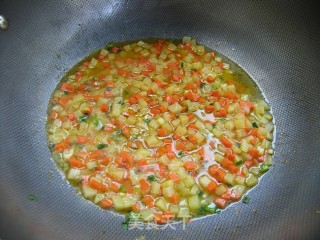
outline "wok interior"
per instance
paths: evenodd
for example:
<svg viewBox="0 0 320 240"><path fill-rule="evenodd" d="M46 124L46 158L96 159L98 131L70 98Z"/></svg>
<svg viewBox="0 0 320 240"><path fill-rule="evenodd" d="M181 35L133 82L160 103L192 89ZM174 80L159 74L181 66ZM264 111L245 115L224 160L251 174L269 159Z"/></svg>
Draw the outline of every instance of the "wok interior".
<svg viewBox="0 0 320 240"><path fill-rule="evenodd" d="M272 237L276 239L315 238L319 224L320 192L318 185L320 164L318 157L320 144L318 115L320 98L318 92L320 85L318 78L319 47L318 43L320 30L316 27L317 17L316 7L300 2L259 2L243 1L239 2L191 1L98 1L94 2L78 1L45 2L41 1L25 2L4 1L0 12L9 19L9 29L0 32L0 123L1 140L0 147L0 236L4 239L135 239L142 237L149 239L265 239ZM201 43L222 53L237 63L249 73L263 91L273 110L277 130L274 161L275 165L249 194L251 200L249 205L238 202L220 214L194 221L183 229L183 224L179 223L172 225L174 229L144 230L134 229L127 231L120 228L123 216L101 209L79 196L58 171L47 147L45 131L46 112L51 93L67 70L80 60L109 41L123 41L153 37L168 38L181 38L187 34ZM38 198L34 202L27 198L32 193Z"/></svg>

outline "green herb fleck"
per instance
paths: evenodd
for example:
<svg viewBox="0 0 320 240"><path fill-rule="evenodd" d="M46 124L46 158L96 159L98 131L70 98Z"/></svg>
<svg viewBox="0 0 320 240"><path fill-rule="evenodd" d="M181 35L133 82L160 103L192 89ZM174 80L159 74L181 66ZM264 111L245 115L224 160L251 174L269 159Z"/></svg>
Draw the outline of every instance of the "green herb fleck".
<svg viewBox="0 0 320 240"><path fill-rule="evenodd" d="M234 185L228 183L227 184L228 188L230 188Z"/></svg>
<svg viewBox="0 0 320 240"><path fill-rule="evenodd" d="M38 197L34 194L29 194L28 196L28 200L33 201L34 201L38 200Z"/></svg>
<svg viewBox="0 0 320 240"><path fill-rule="evenodd" d="M221 213L221 209L219 208L217 208L215 212L216 214L220 214Z"/></svg>
<svg viewBox="0 0 320 240"><path fill-rule="evenodd" d="M121 135L122 134L122 130L116 130L115 133L117 135Z"/></svg>
<svg viewBox="0 0 320 240"><path fill-rule="evenodd" d="M205 210L205 206L201 206L198 213L200 215L204 215L206 211Z"/></svg>
<svg viewBox="0 0 320 240"><path fill-rule="evenodd" d="M125 186L123 185L121 185L119 189L120 192L125 192L126 190Z"/></svg>
<svg viewBox="0 0 320 240"><path fill-rule="evenodd" d="M239 149L240 145L241 147L240 143L236 143L236 145Z"/></svg>
<svg viewBox="0 0 320 240"><path fill-rule="evenodd" d="M200 86L201 90L202 89L204 88L206 84L205 83L201 83Z"/></svg>
<svg viewBox="0 0 320 240"><path fill-rule="evenodd" d="M119 103L117 104L124 105L124 101L122 100L121 100L117 102Z"/></svg>
<svg viewBox="0 0 320 240"><path fill-rule="evenodd" d="M243 164L243 160L241 159L238 161L236 161L236 165L239 166Z"/></svg>
<svg viewBox="0 0 320 240"><path fill-rule="evenodd" d="M250 202L250 198L246 195L245 195L242 200L242 201L244 204L248 204Z"/></svg>
<svg viewBox="0 0 320 240"><path fill-rule="evenodd" d="M129 95L129 92L126 90L124 90L123 93L125 95Z"/></svg>
<svg viewBox="0 0 320 240"><path fill-rule="evenodd" d="M124 222L121 224L121 228L125 230L128 230L129 226L129 223L128 222Z"/></svg>
<svg viewBox="0 0 320 240"><path fill-rule="evenodd" d="M184 68L184 63L182 61L180 64L181 69L182 68Z"/></svg>
<svg viewBox="0 0 320 240"><path fill-rule="evenodd" d="M199 191L198 194L199 197L202 197L204 193L203 191Z"/></svg>
<svg viewBox="0 0 320 240"><path fill-rule="evenodd" d="M181 152L178 152L178 156L180 157L184 156L184 152L183 151L179 151Z"/></svg>
<svg viewBox="0 0 320 240"><path fill-rule="evenodd" d="M87 118L88 120L89 115L84 115L80 117L79 116L79 121L82 122L86 122Z"/></svg>
<svg viewBox="0 0 320 240"><path fill-rule="evenodd" d="M260 172L263 173L267 172L270 168L269 166L263 163L264 164L261 164L260 168Z"/></svg>
<svg viewBox="0 0 320 240"><path fill-rule="evenodd" d="M115 43L113 42L108 42L105 47L107 50L111 50L114 46L115 48Z"/></svg>
<svg viewBox="0 0 320 240"><path fill-rule="evenodd" d="M69 95L69 92L68 91L64 91L65 96L66 95Z"/></svg>
<svg viewBox="0 0 320 240"><path fill-rule="evenodd" d="M55 146L55 144L51 143L50 142L49 147L50 151L53 151Z"/></svg>
<svg viewBox="0 0 320 240"><path fill-rule="evenodd" d="M151 182L153 181L157 181L157 177L153 175L149 175L148 177L147 175L147 180Z"/></svg>
<svg viewBox="0 0 320 240"><path fill-rule="evenodd" d="M97 145L97 149L102 149L108 146L109 145L105 144L102 143Z"/></svg>
<svg viewBox="0 0 320 240"><path fill-rule="evenodd" d="M150 124L151 120L152 119L148 118L143 121L148 124L149 122Z"/></svg>
<svg viewBox="0 0 320 240"><path fill-rule="evenodd" d="M211 203L209 205L205 206L205 210L204 208L205 212L206 212L211 214L216 213L217 209L218 209L215 204Z"/></svg>
<svg viewBox="0 0 320 240"><path fill-rule="evenodd" d="M253 122L252 125L254 128L258 128L259 127L256 122Z"/></svg>

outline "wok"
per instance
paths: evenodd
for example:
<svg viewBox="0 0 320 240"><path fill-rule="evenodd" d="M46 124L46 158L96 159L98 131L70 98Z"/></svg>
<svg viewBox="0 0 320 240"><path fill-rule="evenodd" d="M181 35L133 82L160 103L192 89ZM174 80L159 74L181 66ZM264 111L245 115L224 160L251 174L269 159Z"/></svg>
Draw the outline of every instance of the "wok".
<svg viewBox="0 0 320 240"><path fill-rule="evenodd" d="M319 62L320 51L319 42L320 31L317 25L318 8L309 1L193 1L86 1L82 0L32 1L2 0L0 4L0 14L7 17L9 25L7 31L0 30L0 226L0 238L4 240L19 239L314 239L319 236L320 218L320 163L319 159L320 139L319 103L320 99ZM177 223L164 229L139 230L123 230L120 226L124 216L101 209L78 195L62 176L51 158L47 145L45 130L47 106L52 92L66 71L85 56L109 41L121 41L153 37L170 38L181 38L186 35L191 36L201 43L224 54L242 66L252 77L263 91L273 110L277 130L276 134L274 166L262 179L259 185L249 193L250 204L237 203L226 209L221 214L195 220L183 229L183 223ZM29 199L32 193L37 199Z"/></svg>

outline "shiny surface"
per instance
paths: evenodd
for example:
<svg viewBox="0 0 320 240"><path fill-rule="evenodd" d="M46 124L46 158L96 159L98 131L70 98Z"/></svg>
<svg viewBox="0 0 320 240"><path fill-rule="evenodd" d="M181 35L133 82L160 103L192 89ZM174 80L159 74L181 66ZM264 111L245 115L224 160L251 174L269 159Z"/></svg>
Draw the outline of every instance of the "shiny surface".
<svg viewBox="0 0 320 240"><path fill-rule="evenodd" d="M10 19L10 28L0 32L0 133L0 238L5 239L135 239L142 236L148 239L312 239L316 235L320 222L320 169L319 152L320 146L319 99L319 43L320 32L317 26L318 9L309 3L269 1L263 2L237 1L108 1L79 1L66 0L58 2L45 1L1 1L1 13ZM277 127L275 165L258 187L249 193L251 200L249 204L237 203L218 215L195 221L183 231L182 224L174 224L175 231L169 227L165 230L124 230L120 227L123 217L100 209L77 195L58 172L47 148L45 132L45 117L50 94L66 70L92 51L101 47L109 40L119 41L152 37L179 38L189 35L205 45L219 51L241 65L256 81L265 94L272 107ZM28 199L28 194L35 194L38 200L32 201Z"/></svg>

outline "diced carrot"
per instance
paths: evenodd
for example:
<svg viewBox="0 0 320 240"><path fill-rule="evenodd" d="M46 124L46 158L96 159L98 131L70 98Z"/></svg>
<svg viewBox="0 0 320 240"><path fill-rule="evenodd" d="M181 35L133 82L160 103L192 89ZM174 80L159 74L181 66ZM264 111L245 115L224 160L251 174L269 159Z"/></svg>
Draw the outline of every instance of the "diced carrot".
<svg viewBox="0 0 320 240"><path fill-rule="evenodd" d="M197 90L197 86L193 83L188 83L185 88L187 90Z"/></svg>
<svg viewBox="0 0 320 240"><path fill-rule="evenodd" d="M50 115L50 119L55 120L53 119L57 119L58 115L59 115L56 111L52 111Z"/></svg>
<svg viewBox="0 0 320 240"><path fill-rule="evenodd" d="M218 198L215 200L215 204L220 208L224 208L225 207L227 202L225 201L227 200L220 198Z"/></svg>
<svg viewBox="0 0 320 240"><path fill-rule="evenodd" d="M90 179L89 182L89 186L94 189L98 190L100 192L104 192L108 189L107 188L104 184L92 179Z"/></svg>
<svg viewBox="0 0 320 240"><path fill-rule="evenodd" d="M73 93L75 89L74 90L74 85L65 83L63 83L61 87L61 91L70 92L68 93Z"/></svg>
<svg viewBox="0 0 320 240"><path fill-rule="evenodd" d="M127 195L128 194L133 194L133 189L134 191L131 180L125 180L123 183L124 188L125 187Z"/></svg>
<svg viewBox="0 0 320 240"><path fill-rule="evenodd" d="M158 115L161 114L161 110L157 108L152 108L150 111L150 113L154 115Z"/></svg>
<svg viewBox="0 0 320 240"><path fill-rule="evenodd" d="M191 171L195 170L196 167L194 162L192 161L186 161L184 165L184 167L187 171Z"/></svg>
<svg viewBox="0 0 320 240"><path fill-rule="evenodd" d="M135 203L132 208L133 211L136 212L140 212L141 208L139 203Z"/></svg>
<svg viewBox="0 0 320 240"><path fill-rule="evenodd" d="M101 207L106 208L111 208L113 204L112 200L107 198L106 198L102 200L101 199L100 205Z"/></svg>
<svg viewBox="0 0 320 240"><path fill-rule="evenodd" d="M179 202L179 198L180 198L178 193L175 192L170 198L170 202L174 204L178 204Z"/></svg>
<svg viewBox="0 0 320 240"><path fill-rule="evenodd" d="M253 102L249 101L240 101L240 105L242 108L247 107L251 110L249 111L253 110L254 106Z"/></svg>
<svg viewBox="0 0 320 240"><path fill-rule="evenodd" d="M197 131L198 128L195 124L191 123L186 127L189 128L196 129Z"/></svg>
<svg viewBox="0 0 320 240"><path fill-rule="evenodd" d="M154 207L154 199L151 195L147 195L143 197L142 200L142 201L147 207L152 208Z"/></svg>
<svg viewBox="0 0 320 240"><path fill-rule="evenodd" d="M163 137L167 135L166 130L162 127L160 127L157 131L158 136Z"/></svg>
<svg viewBox="0 0 320 240"><path fill-rule="evenodd" d="M226 174L222 169L220 169L216 166L210 166L208 169L208 173L213 177L219 182L224 182L224 178Z"/></svg>
<svg viewBox="0 0 320 240"><path fill-rule="evenodd" d="M110 187L109 185L110 190L112 190L114 192L118 192L120 188L120 184L119 184L115 182L111 182Z"/></svg>
<svg viewBox="0 0 320 240"><path fill-rule="evenodd" d="M77 136L77 142L81 144L87 143L88 141L88 137L86 136L80 135L82 136Z"/></svg>
<svg viewBox="0 0 320 240"><path fill-rule="evenodd" d="M166 153L166 154L169 159L171 159L175 158L175 155L173 151L170 151Z"/></svg>
<svg viewBox="0 0 320 240"><path fill-rule="evenodd" d="M174 218L174 214L172 212L168 211L164 211L163 214L163 218L167 220L168 221Z"/></svg>
<svg viewBox="0 0 320 240"><path fill-rule="evenodd" d="M232 201L236 201L240 199L240 196L236 191L232 190L231 189L230 198Z"/></svg>
<svg viewBox="0 0 320 240"><path fill-rule="evenodd" d="M253 148L252 148L248 150L248 154L254 158L260 157L258 156L260 155L258 150Z"/></svg>
<svg viewBox="0 0 320 240"><path fill-rule="evenodd" d="M229 169L229 167L233 165L233 161L229 160L228 158L224 158L222 162L221 161L221 166L225 169Z"/></svg>
<svg viewBox="0 0 320 240"><path fill-rule="evenodd" d="M148 163L146 159L141 159L143 160L138 160L137 162L137 166L139 166L139 167L147 165Z"/></svg>
<svg viewBox="0 0 320 240"><path fill-rule="evenodd" d="M228 148L232 147L233 145L233 143L228 139L224 136L220 137L219 139L224 146Z"/></svg>
<svg viewBox="0 0 320 240"><path fill-rule="evenodd" d="M205 112L208 114L213 112L214 110L214 106L210 105L207 105L205 108Z"/></svg>
<svg viewBox="0 0 320 240"><path fill-rule="evenodd" d="M76 116L72 113L68 113L67 116L70 121L72 121L76 120Z"/></svg>
<svg viewBox="0 0 320 240"><path fill-rule="evenodd" d="M225 193L220 196L220 198L225 199L223 200L230 201L231 200L231 196L230 193L231 193L229 189L228 192Z"/></svg>
<svg viewBox="0 0 320 240"><path fill-rule="evenodd" d="M110 111L109 110L109 108L107 104L102 104L100 107L100 111L105 113L106 112Z"/></svg>
<svg viewBox="0 0 320 240"><path fill-rule="evenodd" d="M186 98L191 101L197 101L199 97L198 94L192 91L187 91L185 95Z"/></svg>
<svg viewBox="0 0 320 240"><path fill-rule="evenodd" d="M186 151L187 149L186 145L180 141L177 141L176 144L176 150L181 151Z"/></svg>
<svg viewBox="0 0 320 240"><path fill-rule="evenodd" d="M207 80L208 83L213 83L214 82L214 78L210 75L209 75L206 80Z"/></svg>
<svg viewBox="0 0 320 240"><path fill-rule="evenodd" d="M215 181L212 181L208 184L207 189L210 193L211 193L215 191L218 185L217 184Z"/></svg>
<svg viewBox="0 0 320 240"><path fill-rule="evenodd" d="M219 98L220 96L220 94L218 90L213 91L211 92L211 96L213 96Z"/></svg>
<svg viewBox="0 0 320 240"><path fill-rule="evenodd" d="M188 115L189 122L194 119L195 115L196 114L190 113Z"/></svg>
<svg viewBox="0 0 320 240"><path fill-rule="evenodd" d="M215 149L216 147L216 145L214 141L210 141L209 144L211 148L211 149Z"/></svg>
<svg viewBox="0 0 320 240"><path fill-rule="evenodd" d="M181 140L182 137L178 134L174 133L172 136L173 139L176 140Z"/></svg>
<svg viewBox="0 0 320 240"><path fill-rule="evenodd" d="M198 145L198 140L196 136L191 134L192 135L188 135L188 137L187 137L190 142L196 145L197 143Z"/></svg>
<svg viewBox="0 0 320 240"><path fill-rule="evenodd" d="M200 148L197 153L202 157L204 157L204 148Z"/></svg>
<svg viewBox="0 0 320 240"><path fill-rule="evenodd" d="M172 172L170 174L169 172L168 178L172 180L172 181L176 183L180 181L180 178L176 173Z"/></svg>
<svg viewBox="0 0 320 240"><path fill-rule="evenodd" d="M150 183L144 178L142 179L140 179L139 184L140 182L140 186L142 193L145 193L150 190Z"/></svg>
<svg viewBox="0 0 320 240"><path fill-rule="evenodd" d="M83 162L75 157L74 156L69 159L69 163L72 168L83 168L85 166Z"/></svg>
<svg viewBox="0 0 320 240"><path fill-rule="evenodd" d="M219 117L226 117L227 116L227 112L225 108L222 108L219 112Z"/></svg>

